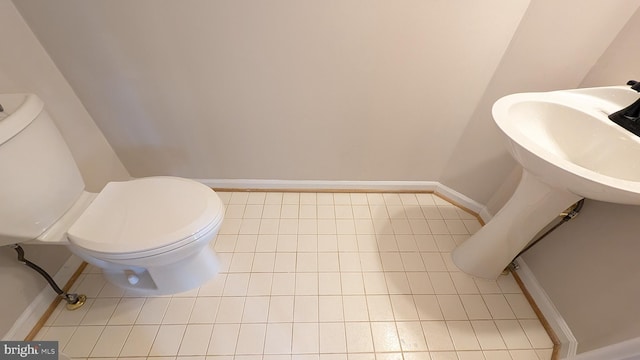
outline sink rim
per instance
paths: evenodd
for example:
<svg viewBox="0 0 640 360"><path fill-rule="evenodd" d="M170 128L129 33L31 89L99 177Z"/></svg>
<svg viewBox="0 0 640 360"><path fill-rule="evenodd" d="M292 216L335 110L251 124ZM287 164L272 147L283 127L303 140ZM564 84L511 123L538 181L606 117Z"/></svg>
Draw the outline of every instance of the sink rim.
<svg viewBox="0 0 640 360"><path fill-rule="evenodd" d="M492 109L493 119L500 130L505 136L509 143L509 152L522 166L551 185L565 188L579 195L597 200L633 204L640 204L640 180L636 181L624 179L602 173L575 163L569 159L558 156L522 132L514 118L509 113L513 106L525 102L537 102L558 105L580 113L611 128L619 138L635 142L640 148L640 138L609 120L607 115L620 109L620 105L608 99L593 95L599 92L605 94L609 91L634 94L638 96L636 92L626 87L614 86L612 87L589 88L561 91L520 93L505 96L495 102ZM542 171L543 163L534 164L534 168L530 168L531 164L523 164L522 162L540 159L553 167ZM629 196L633 196L637 199L625 199L623 194L612 194L617 192L622 192ZM607 187L602 189L595 189L593 185ZM522 150L529 154L529 160L525 155ZM596 190L596 194L591 193Z"/></svg>

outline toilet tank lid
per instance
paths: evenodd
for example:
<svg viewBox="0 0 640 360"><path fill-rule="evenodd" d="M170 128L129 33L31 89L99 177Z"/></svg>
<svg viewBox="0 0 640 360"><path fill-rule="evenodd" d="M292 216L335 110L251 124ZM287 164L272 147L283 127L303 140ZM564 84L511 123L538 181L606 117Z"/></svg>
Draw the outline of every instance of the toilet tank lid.
<svg viewBox="0 0 640 360"><path fill-rule="evenodd" d="M149 177L129 181L108 183L84 212L69 229L67 233L70 242L89 250L111 254L118 253L134 253L169 247L179 242L190 242L202 236L202 231L211 229L222 221L224 210L221 200L213 190L196 181L175 177Z"/></svg>

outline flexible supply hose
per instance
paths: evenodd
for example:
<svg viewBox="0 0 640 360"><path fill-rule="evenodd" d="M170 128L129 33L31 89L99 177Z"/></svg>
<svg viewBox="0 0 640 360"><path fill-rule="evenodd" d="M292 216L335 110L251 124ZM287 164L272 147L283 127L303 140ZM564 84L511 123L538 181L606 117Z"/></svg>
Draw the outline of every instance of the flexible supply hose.
<svg viewBox="0 0 640 360"><path fill-rule="evenodd" d="M582 208L584 203L584 199L581 199L576 203L574 208L570 211L562 218L560 222L559 222L535 240L530 243L521 251L513 258L515 259L520 256L556 229L563 224L574 218L578 215Z"/></svg>
<svg viewBox="0 0 640 360"><path fill-rule="evenodd" d="M18 253L18 261L33 269L43 276L58 295L65 299L68 304L74 304L78 302L78 294L69 294L65 292L59 287L51 276L47 272L37 265L28 260L24 256L24 250L20 245L14 244L13 246L14 250Z"/></svg>

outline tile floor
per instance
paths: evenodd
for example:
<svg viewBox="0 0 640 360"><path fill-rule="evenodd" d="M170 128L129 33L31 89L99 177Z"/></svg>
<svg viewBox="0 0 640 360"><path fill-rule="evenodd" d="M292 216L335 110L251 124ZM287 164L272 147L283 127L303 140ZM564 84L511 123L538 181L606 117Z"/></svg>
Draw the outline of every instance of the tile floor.
<svg viewBox="0 0 640 360"><path fill-rule="evenodd" d="M36 337L41 340L58 340L60 349L73 358L145 359L334 360L404 359L441 360L550 360L553 345L512 276L502 276L496 281L475 279L459 271L450 260L450 251L481 226L475 217L432 194L219 192L226 205L226 218L213 245L222 263L222 273L201 288L172 296L143 298L130 295L107 283L96 269L89 266L76 283L75 290L91 297L84 307L75 311L57 309Z"/></svg>

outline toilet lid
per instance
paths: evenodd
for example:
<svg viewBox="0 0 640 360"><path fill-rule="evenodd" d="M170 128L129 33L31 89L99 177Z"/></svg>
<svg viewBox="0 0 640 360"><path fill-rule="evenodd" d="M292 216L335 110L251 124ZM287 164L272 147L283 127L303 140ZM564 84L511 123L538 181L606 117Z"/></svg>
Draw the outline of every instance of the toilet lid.
<svg viewBox="0 0 640 360"><path fill-rule="evenodd" d="M222 202L214 191L202 184L191 180L173 177L149 177L129 181L108 183L84 212L69 229L67 233L69 241L87 250L110 254L117 254L147 252L151 250L169 250L195 240L219 224L222 220L224 212Z"/></svg>

